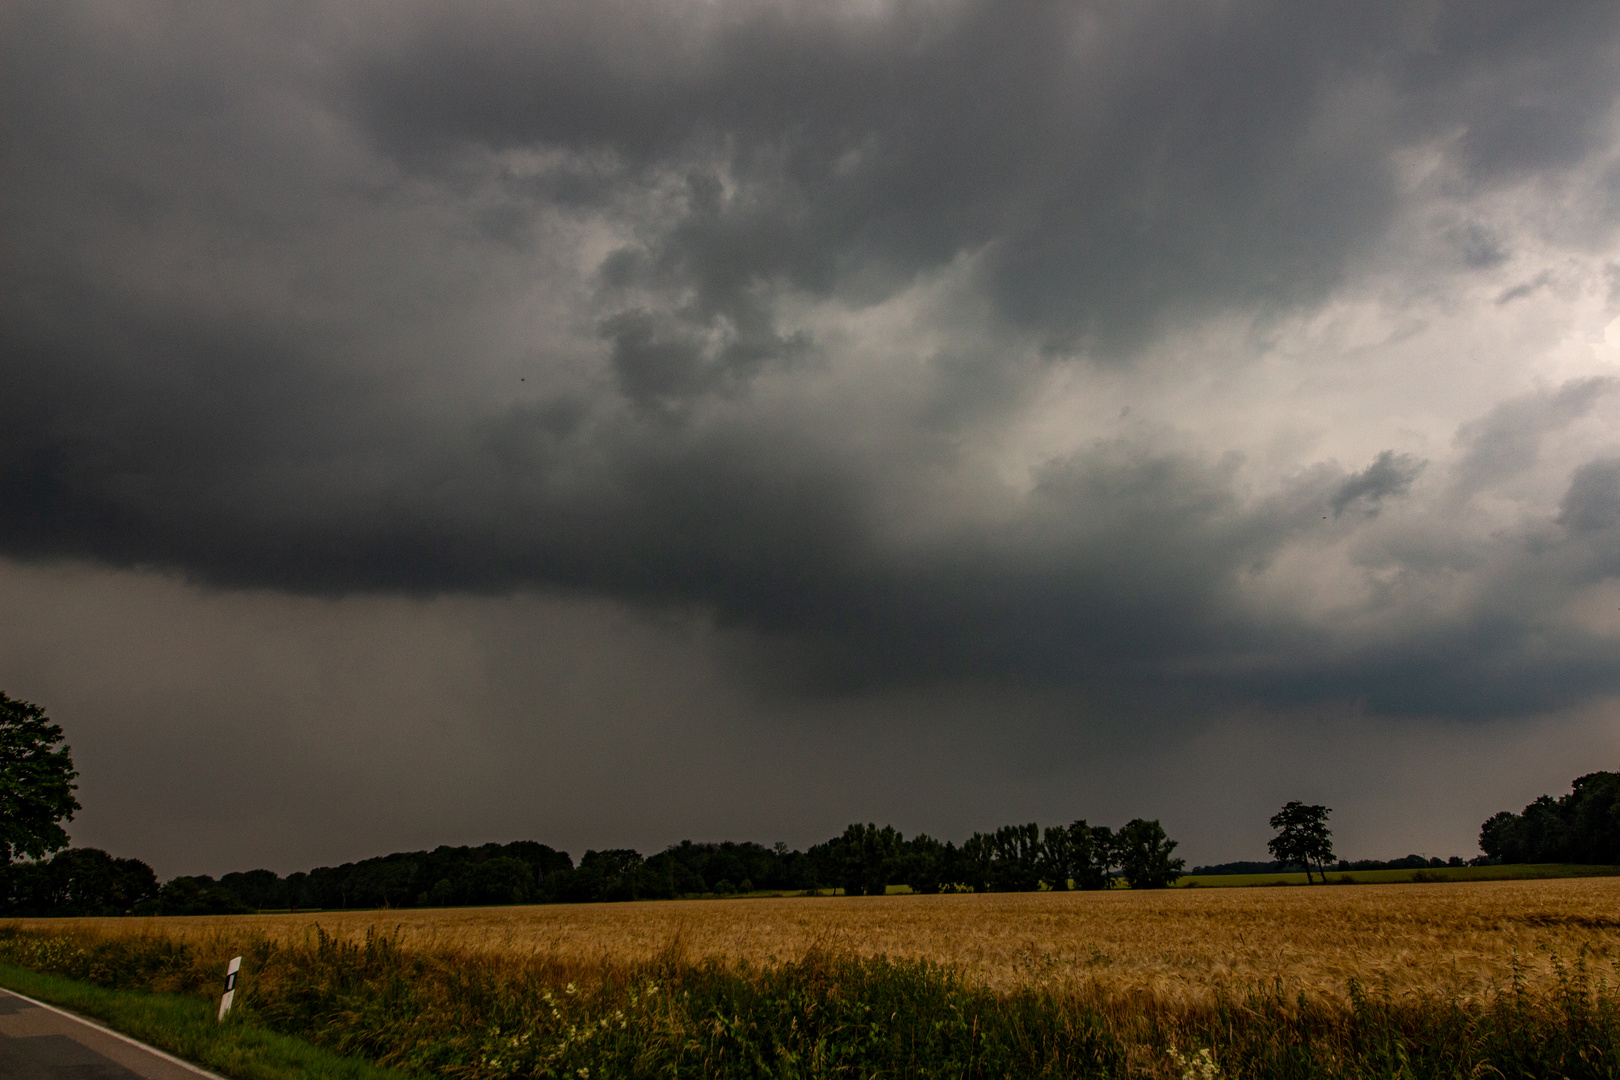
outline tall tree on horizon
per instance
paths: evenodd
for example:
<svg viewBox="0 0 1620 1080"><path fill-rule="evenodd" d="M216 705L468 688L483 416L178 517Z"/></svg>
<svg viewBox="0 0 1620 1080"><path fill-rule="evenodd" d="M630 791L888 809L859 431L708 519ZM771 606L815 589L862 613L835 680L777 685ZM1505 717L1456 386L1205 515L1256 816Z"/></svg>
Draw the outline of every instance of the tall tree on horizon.
<svg viewBox="0 0 1620 1080"><path fill-rule="evenodd" d="M1267 847L1275 859L1284 864L1299 864L1304 866L1308 883L1313 883L1311 868L1314 861L1325 884L1325 873L1321 868L1333 859L1331 831L1325 823L1332 810L1322 805L1307 805L1297 800L1289 802L1270 819L1271 827L1278 830L1278 834L1268 842Z"/></svg>
<svg viewBox="0 0 1620 1080"><path fill-rule="evenodd" d="M1132 889L1167 888L1180 876L1185 864L1184 859L1170 856L1178 842L1168 838L1159 821L1137 818L1127 823L1114 837L1114 853L1123 875Z"/></svg>

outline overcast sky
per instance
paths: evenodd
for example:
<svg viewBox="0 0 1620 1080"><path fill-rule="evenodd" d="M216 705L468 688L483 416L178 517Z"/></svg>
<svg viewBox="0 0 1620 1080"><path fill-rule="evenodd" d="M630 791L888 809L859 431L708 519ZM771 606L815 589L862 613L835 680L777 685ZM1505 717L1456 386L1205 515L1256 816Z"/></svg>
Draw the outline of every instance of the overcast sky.
<svg viewBox="0 0 1620 1080"><path fill-rule="evenodd" d="M1007 822L1160 818L1192 862L1264 857L1265 818L1290 797L1332 805L1340 855L1474 854L1481 820L1620 760L1620 12L1612 0L1422 2L585 0L509 5L48 3L0 7L0 690L42 704L67 731L82 773L74 841L148 859L162 874L303 868L407 848L532 837L572 851L734 837L808 845L863 819L953 839Z"/></svg>

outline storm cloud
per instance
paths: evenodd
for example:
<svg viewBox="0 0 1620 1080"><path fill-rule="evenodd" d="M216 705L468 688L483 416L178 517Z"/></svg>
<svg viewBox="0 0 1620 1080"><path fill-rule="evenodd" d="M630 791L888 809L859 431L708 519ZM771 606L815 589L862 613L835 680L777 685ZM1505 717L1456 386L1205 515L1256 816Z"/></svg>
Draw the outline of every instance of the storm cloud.
<svg viewBox="0 0 1620 1080"><path fill-rule="evenodd" d="M1212 717L1327 708L1398 724L1501 723L1596 707L1620 692L1620 625L1607 598L1620 562L1618 239L1620 14L1608 3L1365 3L609 2L463 8L408 4L285 7L21 3L4 12L4 164L0 184L0 554L15 564L151 574L216 593L358 603L604 603L642 618L711 625L723 679L771 701L776 724L857 701L946 693L1042 695L1040 731L1112 733L1169 711L1153 740L1184 747Z"/></svg>

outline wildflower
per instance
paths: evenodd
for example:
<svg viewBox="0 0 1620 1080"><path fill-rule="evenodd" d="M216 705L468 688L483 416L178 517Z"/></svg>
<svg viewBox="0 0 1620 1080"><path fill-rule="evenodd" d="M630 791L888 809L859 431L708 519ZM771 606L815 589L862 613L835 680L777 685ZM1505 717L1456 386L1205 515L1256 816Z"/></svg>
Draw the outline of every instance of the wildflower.
<svg viewBox="0 0 1620 1080"><path fill-rule="evenodd" d="M1184 1056L1175 1046L1167 1046L1167 1054L1182 1071L1182 1080L1217 1080L1221 1075L1219 1067L1213 1057L1212 1051L1208 1048L1202 1048L1190 1056Z"/></svg>

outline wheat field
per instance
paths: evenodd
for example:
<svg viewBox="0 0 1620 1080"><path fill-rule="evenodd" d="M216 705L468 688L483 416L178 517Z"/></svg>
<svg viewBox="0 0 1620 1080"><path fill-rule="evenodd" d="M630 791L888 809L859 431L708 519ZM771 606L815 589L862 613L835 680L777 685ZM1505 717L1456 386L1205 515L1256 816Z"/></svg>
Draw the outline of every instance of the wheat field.
<svg viewBox="0 0 1620 1080"><path fill-rule="evenodd" d="M1613 982L1620 953L1620 878L1237 889L830 898L782 898L106 920L25 920L25 926L117 934L150 933L193 938L249 930L284 939L302 936L316 926L343 937L362 937L370 927L398 934L407 948L492 953L578 964L584 970L676 950L693 959L712 956L763 963L798 958L813 948L939 961L997 988L1075 983L1112 995L1148 994L1163 1003L1204 1003L1218 991L1281 984L1287 991L1343 995L1352 979L1395 992L1438 991L1470 997L1510 983L1516 961L1532 986L1546 986L1583 953L1592 972Z"/></svg>

